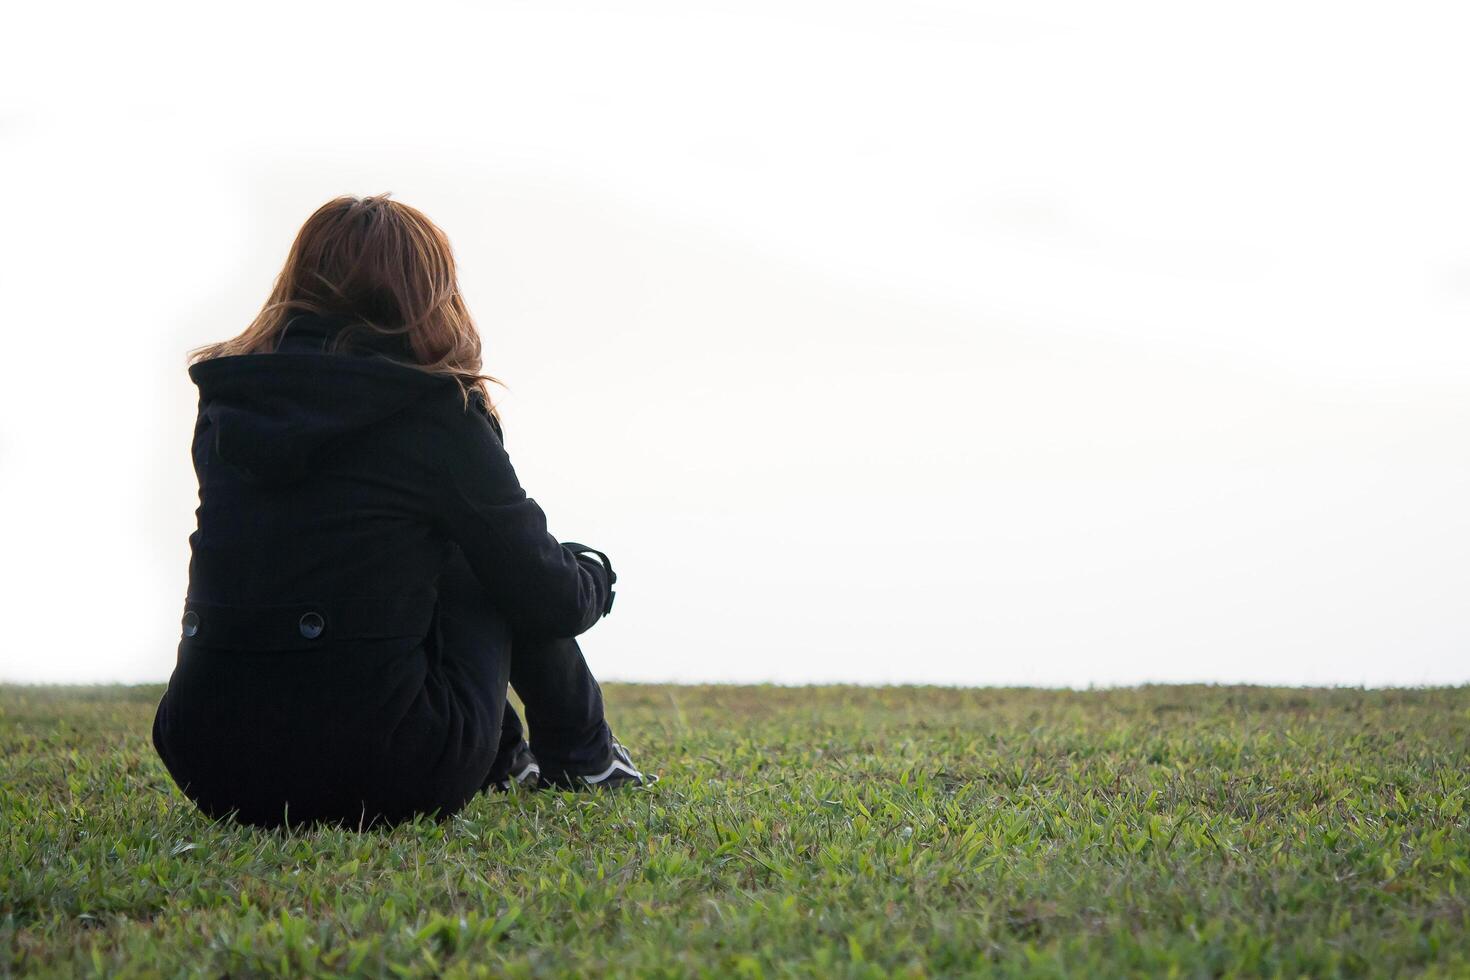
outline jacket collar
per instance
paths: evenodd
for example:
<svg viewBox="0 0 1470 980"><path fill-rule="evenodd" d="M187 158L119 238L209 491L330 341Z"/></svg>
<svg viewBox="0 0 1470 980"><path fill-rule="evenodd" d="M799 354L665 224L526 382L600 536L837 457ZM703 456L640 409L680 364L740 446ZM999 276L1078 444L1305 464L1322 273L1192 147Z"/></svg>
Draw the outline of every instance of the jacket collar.
<svg viewBox="0 0 1470 980"><path fill-rule="evenodd" d="M189 367L189 375L199 388L200 423L207 423L212 456L238 471L250 483L281 485L303 478L323 456L320 451L339 438L372 427L436 392L458 391L453 379L409 365L409 359L354 345L334 354L329 344L337 333L317 321L294 321L275 352L225 356L199 361Z"/></svg>

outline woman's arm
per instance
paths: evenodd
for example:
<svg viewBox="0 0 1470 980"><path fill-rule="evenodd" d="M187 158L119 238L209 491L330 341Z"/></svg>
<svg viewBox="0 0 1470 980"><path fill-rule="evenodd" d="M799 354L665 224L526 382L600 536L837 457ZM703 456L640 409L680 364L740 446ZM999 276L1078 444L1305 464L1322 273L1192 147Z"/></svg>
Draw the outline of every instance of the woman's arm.
<svg viewBox="0 0 1470 980"><path fill-rule="evenodd" d="M457 543L491 598L514 625L551 637L574 637L591 628L610 608L612 572L595 558L562 545L549 533L544 512L521 486L501 439L500 428L476 395L467 411L454 406L455 418L447 420L448 438L435 454L435 468L442 484L437 495L437 518L448 537Z"/></svg>

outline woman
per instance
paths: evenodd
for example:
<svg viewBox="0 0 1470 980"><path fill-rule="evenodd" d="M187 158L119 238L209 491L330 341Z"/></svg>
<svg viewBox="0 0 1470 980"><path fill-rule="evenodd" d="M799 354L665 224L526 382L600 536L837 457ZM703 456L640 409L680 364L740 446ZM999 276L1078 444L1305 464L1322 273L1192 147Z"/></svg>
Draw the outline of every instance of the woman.
<svg viewBox="0 0 1470 980"><path fill-rule="evenodd" d="M200 493L177 664L155 716L153 743L178 786L207 814L263 826L322 822L361 826L456 812L481 790L521 784L570 788L649 784L604 723L602 696L575 639L611 610L615 576L606 555L583 545L558 542L512 469L481 367L481 343L458 289L450 242L421 212L383 196L330 200L304 223L263 311L239 337L196 351L189 371L200 392L192 450ZM505 698L509 682L526 705L531 745Z"/></svg>

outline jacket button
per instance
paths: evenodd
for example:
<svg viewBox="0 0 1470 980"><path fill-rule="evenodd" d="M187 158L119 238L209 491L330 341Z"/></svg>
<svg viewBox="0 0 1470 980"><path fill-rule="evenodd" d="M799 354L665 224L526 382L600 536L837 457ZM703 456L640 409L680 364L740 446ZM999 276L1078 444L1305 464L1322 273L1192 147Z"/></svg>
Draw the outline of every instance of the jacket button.
<svg viewBox="0 0 1470 980"><path fill-rule="evenodd" d="M304 638L315 639L321 635L324 629L324 620L320 614L313 612L308 612L301 617L299 623L299 631Z"/></svg>
<svg viewBox="0 0 1470 980"><path fill-rule="evenodd" d="M191 610L185 613L182 620L182 632L185 637L192 637L197 634L199 627L199 618L196 612Z"/></svg>

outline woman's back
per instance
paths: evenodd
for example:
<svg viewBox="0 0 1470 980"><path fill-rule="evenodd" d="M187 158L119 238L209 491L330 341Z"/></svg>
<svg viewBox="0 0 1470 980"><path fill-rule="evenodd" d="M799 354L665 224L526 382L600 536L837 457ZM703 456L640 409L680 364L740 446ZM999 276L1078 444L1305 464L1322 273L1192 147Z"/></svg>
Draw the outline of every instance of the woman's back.
<svg viewBox="0 0 1470 980"><path fill-rule="evenodd" d="M407 367L370 350L332 355L323 351L337 325L316 316L295 317L277 353L219 358L194 365L189 372L200 389L200 410L192 450L200 494L199 525L191 539L190 596L195 601L266 605L314 598L387 597L403 594L405 581L429 582L442 565L445 536L434 529L428 433L460 408L460 392L450 380Z"/></svg>

